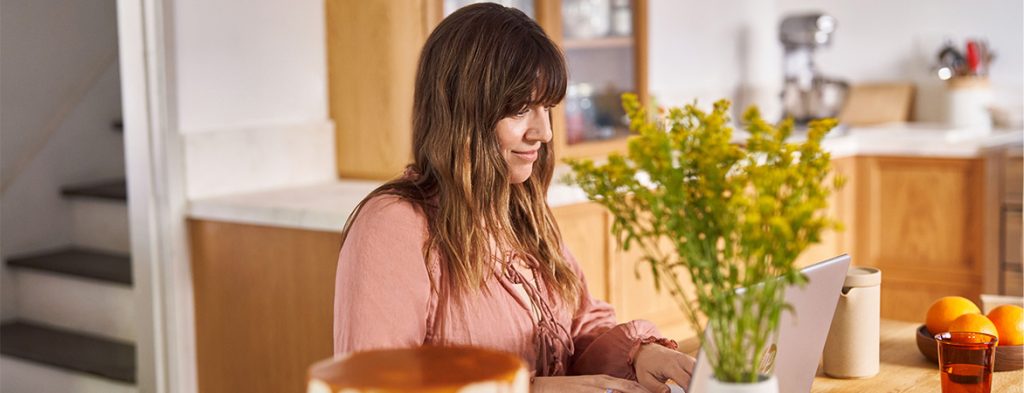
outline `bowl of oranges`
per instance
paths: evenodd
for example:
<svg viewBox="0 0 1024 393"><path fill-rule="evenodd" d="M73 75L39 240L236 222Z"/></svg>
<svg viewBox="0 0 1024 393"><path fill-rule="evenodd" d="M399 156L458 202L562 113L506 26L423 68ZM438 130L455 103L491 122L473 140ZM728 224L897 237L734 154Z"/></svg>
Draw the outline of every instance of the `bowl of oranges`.
<svg viewBox="0 0 1024 393"><path fill-rule="evenodd" d="M1024 309L1015 305L1002 305L992 309L986 316L971 300L958 296L947 296L937 300L930 306L926 318L926 323L917 330L917 346L925 357L937 363L937 345L934 338L935 334L946 332L971 332L988 334L998 337L995 355L994 371L1018 370L1024 367Z"/></svg>

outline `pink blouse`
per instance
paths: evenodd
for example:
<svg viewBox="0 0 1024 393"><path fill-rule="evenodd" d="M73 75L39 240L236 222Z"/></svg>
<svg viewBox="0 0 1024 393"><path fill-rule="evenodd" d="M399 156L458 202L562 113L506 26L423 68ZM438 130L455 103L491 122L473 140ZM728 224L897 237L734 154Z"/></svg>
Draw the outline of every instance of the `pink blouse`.
<svg viewBox="0 0 1024 393"><path fill-rule="evenodd" d="M428 344L443 345L469 345L501 350L518 354L537 376L602 374L634 380L633 358L641 345L656 341L665 342L651 322L639 320L617 324L612 306L589 296L579 265L566 249L564 255L584 283L584 291L578 306L571 310L554 297L547 297L554 326L547 324L539 328L538 319L544 316L528 295L529 284L519 283L514 274L495 274L487 278L485 288L445 307L439 307L439 294L432 289L432 283L445 294L446 280L440 280L440 264L435 256L428 264L423 254L428 228L425 215L414 205L395 196L377 196L368 201L357 217L340 252L336 277L334 320L334 355L370 349L412 347ZM549 346L551 354L538 354L544 349L542 329L559 331L570 340L567 346ZM501 259L495 258L495 272L502 272ZM519 258L513 254L505 258ZM548 362L558 363L554 368Z"/></svg>

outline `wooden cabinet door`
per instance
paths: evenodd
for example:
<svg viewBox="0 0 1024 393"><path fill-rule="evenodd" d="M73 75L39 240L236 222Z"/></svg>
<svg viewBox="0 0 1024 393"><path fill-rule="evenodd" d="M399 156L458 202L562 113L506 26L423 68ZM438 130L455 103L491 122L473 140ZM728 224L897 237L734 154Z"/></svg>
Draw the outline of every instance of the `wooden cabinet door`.
<svg viewBox="0 0 1024 393"><path fill-rule="evenodd" d="M580 265L584 273L590 294L594 297L609 302L608 267L610 254L609 239L610 226L609 215L603 207L595 203L581 203L551 209L560 228L563 240Z"/></svg>
<svg viewBox="0 0 1024 393"><path fill-rule="evenodd" d="M384 180L399 176L412 157L412 110L415 76L420 51L432 26L427 17L433 10L432 4L418 0L386 1L330 0L325 2L326 12L326 50L328 65L329 114L335 125L337 173L342 178L375 179Z"/></svg>
<svg viewBox="0 0 1024 393"><path fill-rule="evenodd" d="M833 170L833 176L828 178L826 182L832 182L834 176L838 175L846 179L845 186L831 195L829 199L826 214L833 219L838 220L843 226L842 230L828 230L822 233L821 242L807 248L795 261L795 265L802 268L844 253L849 253L853 242L852 235L855 224L855 215L854 215L856 195L855 157L832 160Z"/></svg>
<svg viewBox="0 0 1024 393"><path fill-rule="evenodd" d="M191 263L195 308L196 360L198 391L204 393L227 392L301 392L305 390L306 376L309 365L332 356L334 283L340 240L339 233L198 220L188 220L191 251Z"/></svg>
<svg viewBox="0 0 1024 393"><path fill-rule="evenodd" d="M612 298L620 321L641 319L653 322L665 336L676 340L694 336L694 332L679 305L669 292L669 288L663 286L656 291L653 275L649 263L643 261L643 254L637 247L626 251L616 246L611 268ZM679 277L681 286L690 294L694 293L689 276L684 274ZM670 247L669 244L661 247Z"/></svg>
<svg viewBox="0 0 1024 393"><path fill-rule="evenodd" d="M920 322L933 300L943 296L958 295L978 300L982 285L981 235L982 179L982 165L981 160L889 157L861 157L857 163L857 209L853 257L856 264L879 267L883 273L882 296L882 317Z"/></svg>
<svg viewBox="0 0 1024 393"><path fill-rule="evenodd" d="M656 292L650 270L646 265L638 265L643 255L639 250L622 251L610 233L611 215L597 203L582 203L554 208L553 212L562 232L563 239L582 267L592 296L607 301L615 307L617 317L620 322L643 318L656 324L664 335L676 339L682 339L693 335L681 311L666 289ZM686 287L690 288L689 277L682 277Z"/></svg>

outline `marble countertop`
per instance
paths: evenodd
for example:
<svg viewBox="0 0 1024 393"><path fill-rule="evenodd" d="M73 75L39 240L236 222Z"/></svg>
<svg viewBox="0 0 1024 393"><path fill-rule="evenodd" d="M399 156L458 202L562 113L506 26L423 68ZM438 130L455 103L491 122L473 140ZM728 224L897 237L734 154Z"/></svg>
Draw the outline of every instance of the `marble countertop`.
<svg viewBox="0 0 1024 393"><path fill-rule="evenodd" d="M200 199L189 202L188 210L189 218L196 219L333 232L340 233L352 211L364 197L383 182L375 181L339 180L334 182L266 191ZM562 184L553 184L549 190L549 204L554 207L578 203L586 201L586 196L581 189Z"/></svg>
<svg viewBox="0 0 1024 393"><path fill-rule="evenodd" d="M354 207L370 192L383 182L375 181L339 180L329 183L193 200L189 202L188 213L190 218L333 232L340 232ZM995 146L1024 144L1024 130L1009 130L981 133L924 124L891 124L880 126L853 128L840 135L829 137L823 143L823 147L832 153L834 158L854 156L909 156L947 158L966 158L979 156L984 150ZM587 201L585 194L578 188L559 183L552 185L548 195L549 203L553 208ZM561 179L560 174L556 173L555 179Z"/></svg>
<svg viewBox="0 0 1024 393"><path fill-rule="evenodd" d="M967 158L979 156L984 150L992 147L1009 144L1021 145L1024 141L1024 130L996 130L989 132L967 129L952 129L944 126L931 124L913 124L896 123L876 126L851 128L833 137L827 137L822 143L823 148L831 152L834 158L853 156L910 156L944 158Z"/></svg>

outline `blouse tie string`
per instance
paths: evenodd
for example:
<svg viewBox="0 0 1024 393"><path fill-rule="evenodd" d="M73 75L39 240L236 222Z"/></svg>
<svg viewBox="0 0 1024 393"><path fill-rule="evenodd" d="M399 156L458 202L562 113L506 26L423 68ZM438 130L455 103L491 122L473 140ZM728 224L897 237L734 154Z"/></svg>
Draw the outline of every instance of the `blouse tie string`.
<svg viewBox="0 0 1024 393"><path fill-rule="evenodd" d="M534 338L534 343L537 349L539 376L565 375L567 371L563 354L570 356L574 350L570 334L566 327L557 322L553 311L540 289L540 280L536 270L538 265L532 256L513 251L508 253L503 265L505 276L511 283L522 285L528 297L537 308L540 314L536 324L536 332ZM520 271L514 267L513 263L517 257L525 261L533 277L533 283L529 282Z"/></svg>

